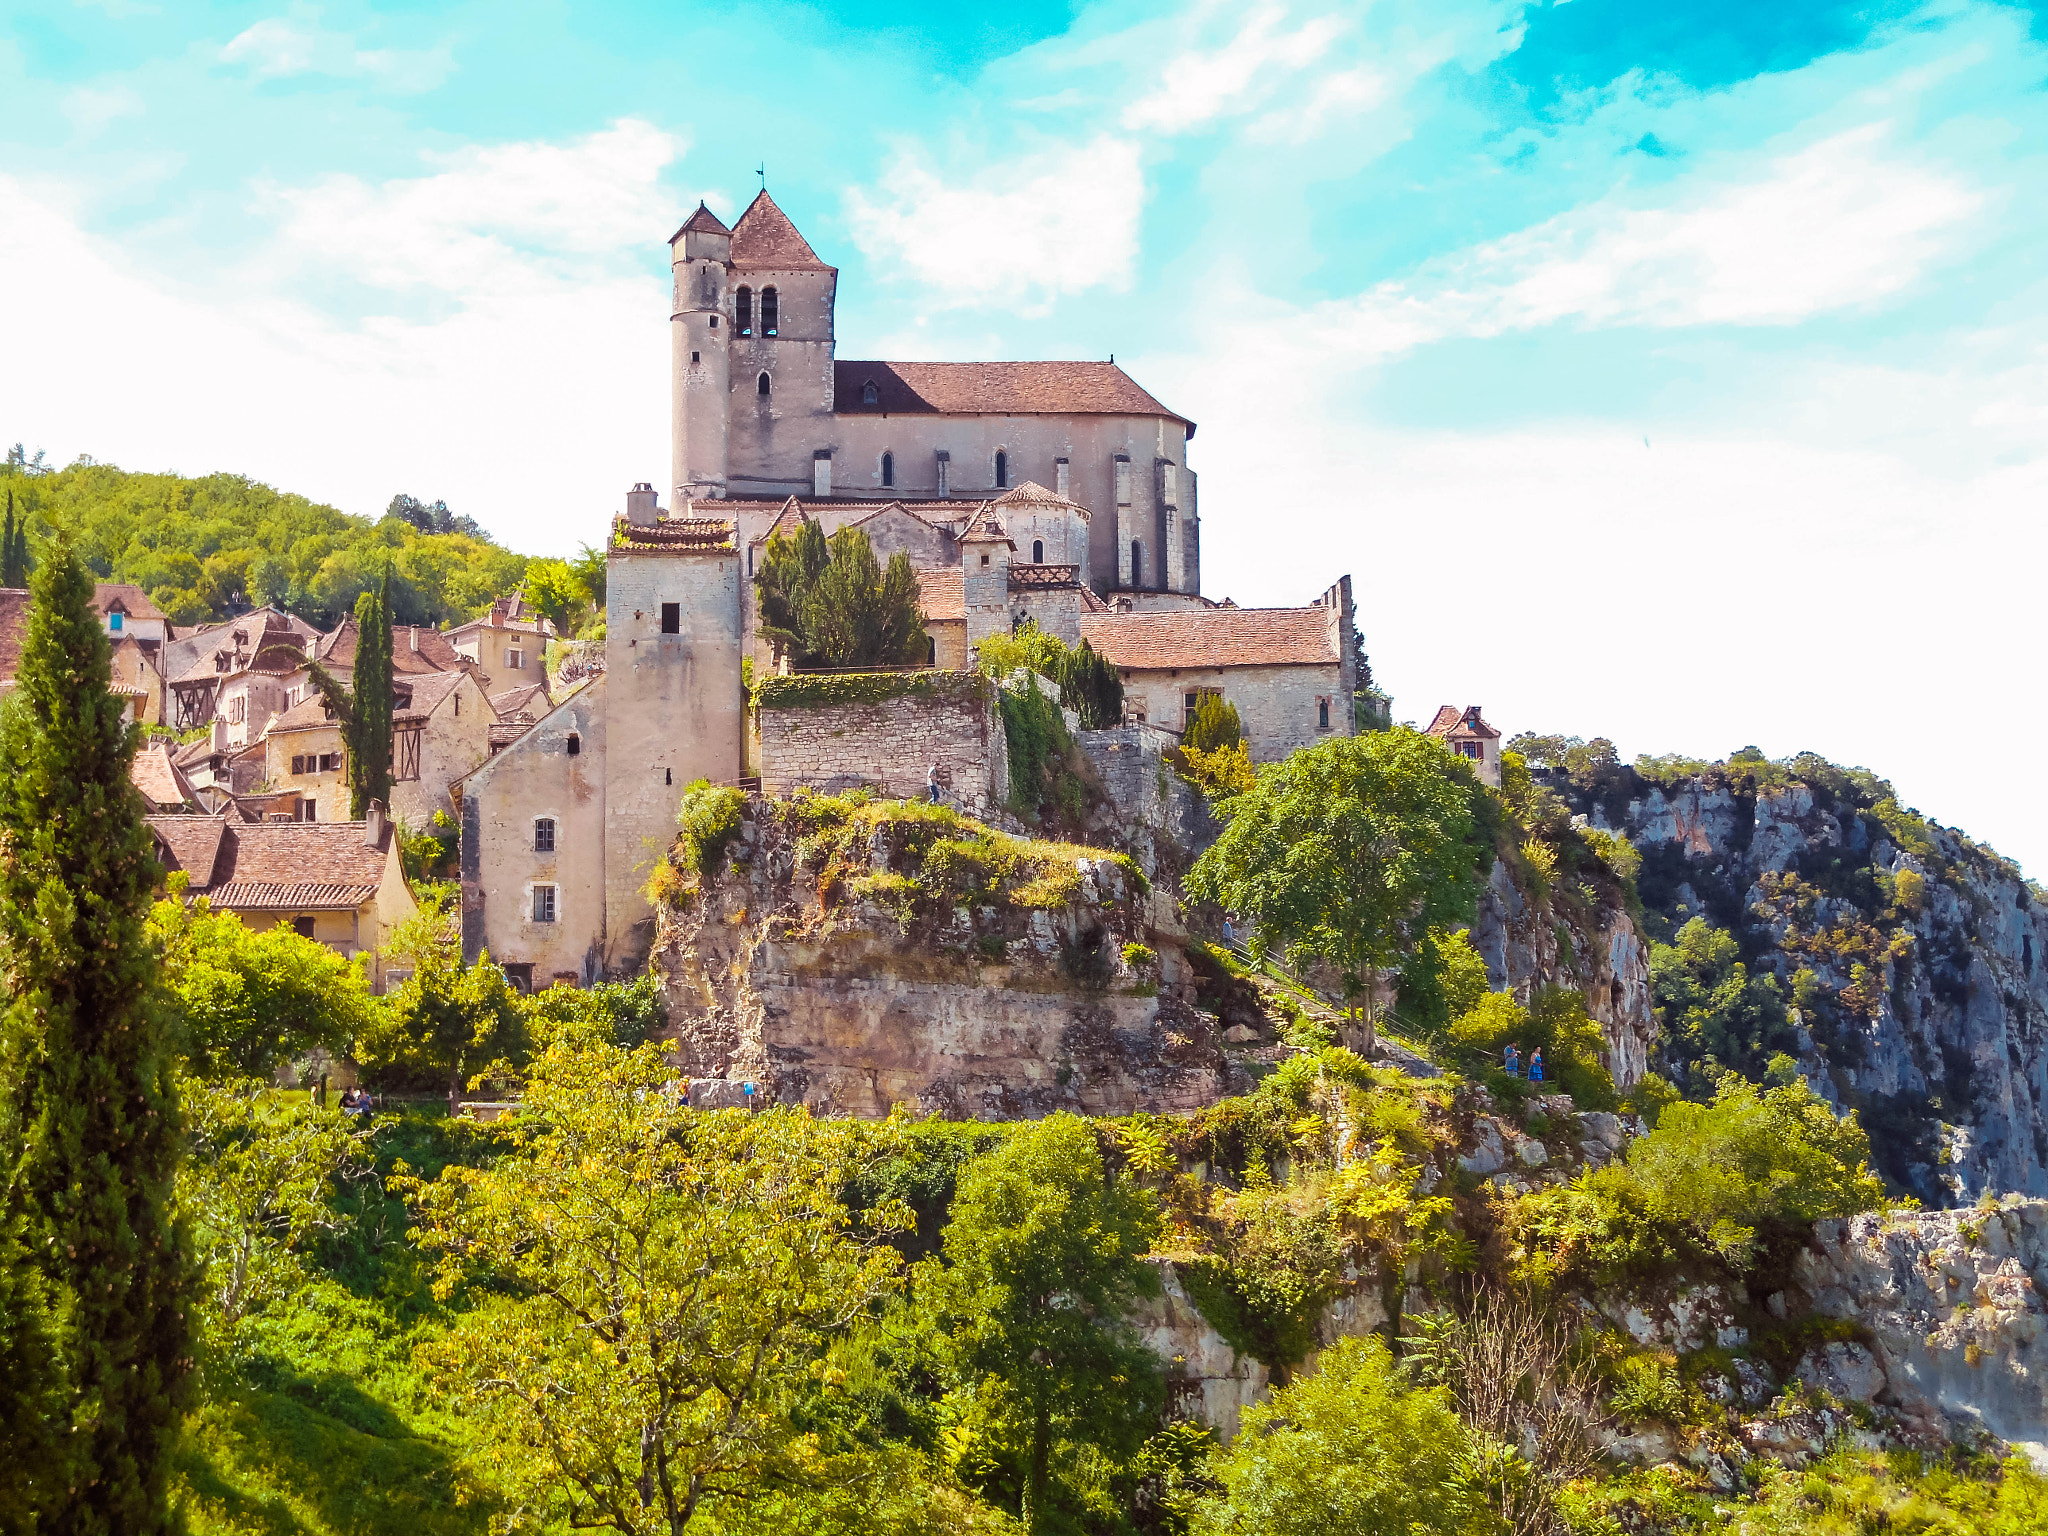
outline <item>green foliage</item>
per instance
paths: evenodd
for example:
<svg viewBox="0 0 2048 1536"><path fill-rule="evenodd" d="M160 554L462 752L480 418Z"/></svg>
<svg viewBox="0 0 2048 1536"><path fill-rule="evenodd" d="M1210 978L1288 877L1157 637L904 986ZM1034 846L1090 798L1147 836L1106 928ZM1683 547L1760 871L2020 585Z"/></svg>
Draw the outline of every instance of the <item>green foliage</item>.
<svg viewBox="0 0 2048 1536"><path fill-rule="evenodd" d="M1588 1016L1582 995L1571 989L1553 986L1542 989L1525 1009L1507 993L1488 993L1452 1024L1449 1031L1453 1058L1472 1075L1487 1079L1497 1088L1505 1084L1504 1047L1510 1043L1517 1044L1524 1073L1534 1052L1540 1049L1544 1056L1545 1090L1567 1092L1581 1111L1612 1109L1619 1103L1610 1074L1599 1062L1605 1045L1598 1024Z"/></svg>
<svg viewBox="0 0 2048 1536"><path fill-rule="evenodd" d="M701 877L715 872L730 842L740 834L746 803L745 793L735 787L711 785L708 780L697 780L687 787L680 801L677 818L681 833L676 845L676 857L689 872Z"/></svg>
<svg viewBox="0 0 2048 1536"><path fill-rule="evenodd" d="M896 553L882 568L863 529L844 527L827 540L817 522L805 519L793 539L779 532L770 538L755 578L761 630L779 657L788 656L797 668L861 668L882 665L913 665L925 661L931 649L919 604L919 586L906 554Z"/></svg>
<svg viewBox="0 0 2048 1536"><path fill-rule="evenodd" d="M32 602L13 692L0 712L0 941L6 956L5 1016L0 1016L0 1142L8 1159L0 1201L0 1360L24 1374L9 1378L7 1396L42 1405L34 1416L1 1411L0 1482L27 1524L39 1510L48 1531L156 1532L171 1529L165 1465L191 1376L191 1253L171 1199L180 1147L172 1023L158 996L146 921L158 872L140 798L128 778L136 737L123 725L123 701L109 693L109 652L84 568L66 543L48 548L32 580Z"/></svg>
<svg viewBox="0 0 2048 1536"><path fill-rule="evenodd" d="M750 699L757 709L829 708L882 702L899 697L925 697L959 701L988 697L989 683L978 677L939 669L872 673L768 675L754 683Z"/></svg>
<svg viewBox="0 0 2048 1536"><path fill-rule="evenodd" d="M1055 1442L1076 1442L1129 1456L1163 1406L1162 1366L1123 1322L1136 1300L1156 1288L1158 1279L1143 1259L1159 1229L1157 1205L1145 1191L1106 1175L1093 1131L1079 1118L1062 1113L1019 1129L963 1170L943 1246L944 1263L924 1281L924 1303L938 1326L940 1359L956 1390L974 1403L998 1458L1012 1456L1024 1523L1034 1534L1052 1529Z"/></svg>
<svg viewBox="0 0 2048 1536"><path fill-rule="evenodd" d="M1214 1224L1218 1251L1175 1264L1189 1298L1232 1348L1265 1364L1281 1380L1316 1347L1316 1324L1324 1305L1341 1290L1344 1279L1344 1252L1341 1237L1318 1203L1291 1199L1288 1191L1256 1185L1231 1202L1230 1219Z"/></svg>
<svg viewBox="0 0 2048 1536"><path fill-rule="evenodd" d="M983 673L1002 681L1022 668L1051 680L1061 691L1062 706L1077 713L1082 730L1109 729L1122 723L1123 687L1118 669L1083 640L1079 647L1069 647L1058 637L1040 629L1035 621L1027 620L1010 634L989 636L976 647L976 664Z"/></svg>
<svg viewBox="0 0 2048 1536"><path fill-rule="evenodd" d="M1254 945L1284 945L1291 955L1325 960L1339 969L1347 1003L1371 989L1378 971L1396 964L1430 932L1470 918L1491 853L1481 838L1477 802L1483 796L1468 765L1436 740L1406 728L1319 743L1261 771L1251 789L1225 803L1229 821L1220 839L1199 857L1185 882L1188 893L1255 919Z"/></svg>
<svg viewBox="0 0 2048 1536"><path fill-rule="evenodd" d="M95 578L137 584L179 626L224 619L261 603L285 608L326 630L352 611L360 594L373 589L386 566L392 570L392 603L398 623L440 624L472 616L520 583L526 558L495 545L465 517L405 516L404 497L381 519L359 518L227 473L198 478L125 472L110 465L82 463L40 476L0 470L25 511L22 522L41 538L63 534Z"/></svg>
<svg viewBox="0 0 2048 1536"><path fill-rule="evenodd" d="M1182 746L1173 750L1171 756L1182 775L1197 786L1211 801L1221 801L1250 789L1255 781L1257 772L1245 743L1240 741L1208 751Z"/></svg>
<svg viewBox="0 0 2048 1536"><path fill-rule="evenodd" d="M718 1528L728 1509L767 1489L803 1489L825 1481L785 1409L831 1341L896 1286L899 1261L880 1236L907 1218L893 1207L872 1211L860 1226L838 1197L862 1131L793 1110L696 1114L683 1107L660 1048L605 1049L550 1050L537 1061L510 1147L485 1168L456 1167L413 1189L424 1245L442 1255L439 1290L478 1285L488 1294L421 1354L437 1379L464 1396L508 1483L529 1506L575 1526L604 1525L626 1536Z"/></svg>
<svg viewBox="0 0 2048 1536"><path fill-rule="evenodd" d="M564 638L581 634L592 622L601 622L604 610L606 552L585 544L576 560L529 559L520 590L525 599L554 624L557 634Z"/></svg>
<svg viewBox="0 0 2048 1536"><path fill-rule="evenodd" d="M1070 764L1077 752L1060 708L1040 690L1036 673L1027 675L1023 689L1000 688L997 695L1005 727L1011 808L1023 816L1036 817L1052 809L1063 809L1076 819L1085 806L1086 789Z"/></svg>
<svg viewBox="0 0 2048 1536"><path fill-rule="evenodd" d="M1315 1372L1277 1390L1271 1401L1246 1409L1239 1438L1213 1468L1223 1490L1197 1506L1192 1529L1201 1536L1316 1536L1343 1531L1348 1536L1477 1536L1493 1526L1473 1483L1471 1438L1441 1389L1411 1389L1382 1340L1349 1338L1322 1353Z"/></svg>
<svg viewBox="0 0 2048 1536"><path fill-rule="evenodd" d="M160 957L162 988L180 1020L182 1049L192 1071L202 1078L247 1077L269 1079L277 1068L318 1047L338 1056L346 1053L357 1036L373 1028L377 1012L361 966L281 923L256 933L231 912L214 912L206 898L184 899L185 875L173 876L171 894L153 905L147 927L150 944Z"/></svg>
<svg viewBox="0 0 2048 1536"><path fill-rule="evenodd" d="M631 1050L655 1038L665 1023L664 1009L653 972L649 970L630 982L607 982L587 988L553 985L516 1000L532 1050L538 1052L554 1048L607 1046Z"/></svg>
<svg viewBox="0 0 2048 1536"><path fill-rule="evenodd" d="M464 967L456 923L451 915L430 904L396 929L387 952L414 968L359 1037L358 1055L366 1069L392 1085L430 1084L444 1087L452 1114L470 1078L505 1064L516 1065L526 1054L523 1018L506 975L486 952Z"/></svg>
<svg viewBox="0 0 2048 1536"><path fill-rule="evenodd" d="M1182 737L1182 746L1201 752L1209 752L1242 744L1244 738L1241 722L1235 705L1225 701L1220 692L1203 695L1192 717L1186 722Z"/></svg>
<svg viewBox="0 0 2048 1536"><path fill-rule="evenodd" d="M403 871L408 882L416 887L423 885L437 885L455 880L458 875L460 828L447 811L436 809L427 829L416 832L400 823L397 830Z"/></svg>
<svg viewBox="0 0 2048 1536"><path fill-rule="evenodd" d="M1401 1025L1429 1039L1442 1039L1454 1019L1461 1018L1477 1006L1491 985L1484 960L1473 947L1465 930L1436 928L1425 933L1403 965L1400 979L1399 1010Z"/></svg>
<svg viewBox="0 0 2048 1536"><path fill-rule="evenodd" d="M1709 1068L1718 1065L1759 1077L1770 1054L1795 1046L1795 1037L1777 980L1772 974L1752 974L1739 958L1740 948L1734 936L1697 917L1682 926L1673 945L1652 945L1650 966L1652 998L1676 1053Z"/></svg>
<svg viewBox="0 0 2048 1536"><path fill-rule="evenodd" d="M6 488L6 510L4 527L0 527L0 587L19 589L26 588L30 563L27 539L26 517L17 522L14 491L11 485Z"/></svg>
<svg viewBox="0 0 2048 1536"><path fill-rule="evenodd" d="M351 796L350 819L362 820L372 800L388 807L393 779L394 693L389 568L377 592L364 592L357 600L355 615L358 639L350 684L344 685L315 660L308 663L309 678L333 712L345 750L346 777Z"/></svg>

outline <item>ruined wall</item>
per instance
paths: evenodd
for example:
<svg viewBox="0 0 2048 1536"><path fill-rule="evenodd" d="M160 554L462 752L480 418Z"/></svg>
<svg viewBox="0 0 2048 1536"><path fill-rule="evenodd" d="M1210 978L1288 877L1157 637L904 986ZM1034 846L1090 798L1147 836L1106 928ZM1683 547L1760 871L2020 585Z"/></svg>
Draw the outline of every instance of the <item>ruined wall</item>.
<svg viewBox="0 0 2048 1536"><path fill-rule="evenodd" d="M797 865L801 827L790 809L752 796L737 838L716 874L696 893L663 908L653 963L667 1010L674 1058L699 1106L742 1102L741 1083L753 1082L765 1100L804 1104L821 1113L882 1116L897 1102L952 1118L1025 1119L1064 1109L1099 1115L1193 1110L1251 1085L1224 1057L1217 1021L1191 1006L1192 985L1170 899L1140 890L1121 864L1086 859L1070 898L1048 908L993 898L958 905L905 900L903 848L892 830L879 831L863 850L864 877L835 876L839 889L821 897L819 871ZM1157 962L1134 966L1123 954L1128 943L1148 946Z"/></svg>
<svg viewBox="0 0 2048 1536"><path fill-rule="evenodd" d="M834 692L867 684L869 677L829 677L776 680L762 689L758 718L762 788L767 795L786 797L803 788L826 794L866 786L891 799L925 795L929 770L937 764L948 802L980 816L1005 803L1009 794L1007 743L993 683L976 673L928 672L911 674L873 674L876 684L901 688L892 696L871 701L835 702Z"/></svg>

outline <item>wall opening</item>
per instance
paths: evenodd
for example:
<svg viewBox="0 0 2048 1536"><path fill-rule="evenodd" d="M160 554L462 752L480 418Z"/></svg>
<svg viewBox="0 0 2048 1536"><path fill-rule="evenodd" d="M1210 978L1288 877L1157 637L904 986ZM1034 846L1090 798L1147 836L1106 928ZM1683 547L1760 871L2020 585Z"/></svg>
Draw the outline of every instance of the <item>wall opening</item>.
<svg viewBox="0 0 2048 1536"><path fill-rule="evenodd" d="M863 383L862 390L862 404L866 406L873 406L879 404L879 393L877 385L871 380Z"/></svg>
<svg viewBox="0 0 2048 1536"><path fill-rule="evenodd" d="M1032 547L1032 559L1034 564L1042 564L1044 559L1042 540L1034 540Z"/></svg>
<svg viewBox="0 0 2048 1536"><path fill-rule="evenodd" d="M1131 546L1131 584L1134 589L1141 587L1143 583L1143 549L1141 540L1133 540Z"/></svg>
<svg viewBox="0 0 2048 1536"><path fill-rule="evenodd" d="M753 332L752 292L749 287L743 286L737 289L735 297L735 324L738 336L751 337Z"/></svg>
<svg viewBox="0 0 2048 1536"><path fill-rule="evenodd" d="M760 302L760 312L761 332L764 337L776 337L779 332L779 304L777 288L769 286L761 289Z"/></svg>
<svg viewBox="0 0 2048 1536"><path fill-rule="evenodd" d="M661 604L661 632L665 634L679 634L680 604L673 602Z"/></svg>
<svg viewBox="0 0 2048 1536"><path fill-rule="evenodd" d="M764 371L759 374L757 381L757 396L763 398L769 397L771 390L771 384L770 375Z"/></svg>
<svg viewBox="0 0 2048 1536"><path fill-rule="evenodd" d="M893 453L886 452L882 455L881 464L881 486L886 487L893 487L895 483Z"/></svg>
<svg viewBox="0 0 2048 1536"><path fill-rule="evenodd" d="M566 754L572 757L580 755L580 735L572 732L567 736L565 746Z"/></svg>
<svg viewBox="0 0 2048 1536"><path fill-rule="evenodd" d="M1008 465L1006 452L999 450L995 456L995 487L1000 488L1007 488L1008 480Z"/></svg>

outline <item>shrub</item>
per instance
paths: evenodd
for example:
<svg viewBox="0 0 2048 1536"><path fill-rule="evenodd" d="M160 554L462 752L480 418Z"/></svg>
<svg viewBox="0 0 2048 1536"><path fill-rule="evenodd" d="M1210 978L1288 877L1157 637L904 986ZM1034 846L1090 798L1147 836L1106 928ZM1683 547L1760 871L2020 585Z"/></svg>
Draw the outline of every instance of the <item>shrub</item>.
<svg viewBox="0 0 2048 1536"><path fill-rule="evenodd" d="M1239 746L1244 742L1240 717L1234 704L1226 702L1221 694L1212 693L1202 696L1197 708L1186 724L1181 743L1184 748L1206 753L1222 748Z"/></svg>
<svg viewBox="0 0 2048 1536"><path fill-rule="evenodd" d="M1453 1055L1466 1069L1501 1083L1506 1081L1503 1065L1504 1047L1511 1042L1519 1045L1522 1063L1527 1063L1534 1051L1541 1048L1545 1059L1545 1087L1568 1093L1580 1109L1610 1109L1619 1102L1610 1075L1599 1059L1605 1044L1597 1024L1587 1014L1582 996L1567 988L1549 987L1538 993L1526 1010L1507 993L1488 993L1450 1028Z"/></svg>
<svg viewBox="0 0 2048 1536"><path fill-rule="evenodd" d="M714 872L729 843L739 834L745 806L745 794L737 788L711 785L708 780L699 779L686 788L676 816L682 834L676 846L677 860L689 871L701 877Z"/></svg>

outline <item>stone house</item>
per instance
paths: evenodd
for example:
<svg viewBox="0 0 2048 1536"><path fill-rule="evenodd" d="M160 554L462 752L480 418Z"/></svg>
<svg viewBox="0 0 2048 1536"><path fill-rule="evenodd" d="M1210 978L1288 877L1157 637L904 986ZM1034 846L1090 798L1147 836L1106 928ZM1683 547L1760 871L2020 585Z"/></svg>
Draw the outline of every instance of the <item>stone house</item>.
<svg viewBox="0 0 2048 1536"><path fill-rule="evenodd" d="M556 635L554 624L516 594L496 599L487 614L442 632L450 648L473 661L490 677L494 689L503 690L536 684L546 689L545 646Z"/></svg>
<svg viewBox="0 0 2048 1536"><path fill-rule="evenodd" d="M979 503L1031 481L1090 511L1096 526L1086 544L1043 556L1047 564L1073 563L1092 589L1200 591L1196 480L1185 459L1195 424L1165 407L1111 361L900 363L836 358L836 269L822 262L772 199L763 191L730 230L703 205L672 235L672 505L741 499L772 507L786 497L913 505ZM735 516L743 550L769 518L700 505L697 510Z"/></svg>
<svg viewBox="0 0 2048 1536"><path fill-rule="evenodd" d="M110 657L110 689L129 701L128 719L146 725L158 724L162 719L165 693L164 681L157 665L162 647L147 645L134 635L125 635L113 642Z"/></svg>
<svg viewBox="0 0 2048 1536"><path fill-rule="evenodd" d="M605 668L459 781L464 955L489 951L521 983L542 987L562 978L583 986L636 967L652 942L652 908L644 892L649 873L673 842L680 797L694 780L731 784L740 776L746 718L741 685L743 560L729 519L652 517L652 492L645 492L648 520L615 522L608 548Z"/></svg>
<svg viewBox="0 0 2048 1536"><path fill-rule="evenodd" d="M1079 621L1080 635L1117 667L1124 682L1126 719L1181 731L1206 696L1217 695L1236 707L1253 761L1270 762L1327 737L1352 734L1357 663L1350 579L1347 575L1313 604L1300 608L1254 609L1227 607L1086 615Z"/></svg>
<svg viewBox="0 0 2048 1536"><path fill-rule="evenodd" d="M1428 735L1444 740L1454 753L1471 761L1481 782L1495 789L1500 785L1500 753L1501 733L1484 721L1480 706L1470 706L1462 711L1453 706L1446 705L1440 707L1426 731Z"/></svg>
<svg viewBox="0 0 2048 1536"><path fill-rule="evenodd" d="M207 896L214 910L232 912L258 932L282 923L348 957L365 955L371 989L380 994L404 975L390 970L385 953L395 928L420 910L403 873L396 832L381 806L372 805L370 817L360 822L269 821L249 824L232 815L169 815L148 817L163 868L188 874L188 897Z"/></svg>
<svg viewBox="0 0 2048 1536"><path fill-rule="evenodd" d="M464 669L394 678L392 816L404 827L419 830L429 826L436 811L455 812L448 787L490 754L490 731L499 719L472 671ZM297 792L301 819L317 820L322 809L335 816L347 805L346 758L339 725L322 697L315 691L272 721L264 736L265 764L263 780L272 790Z"/></svg>

